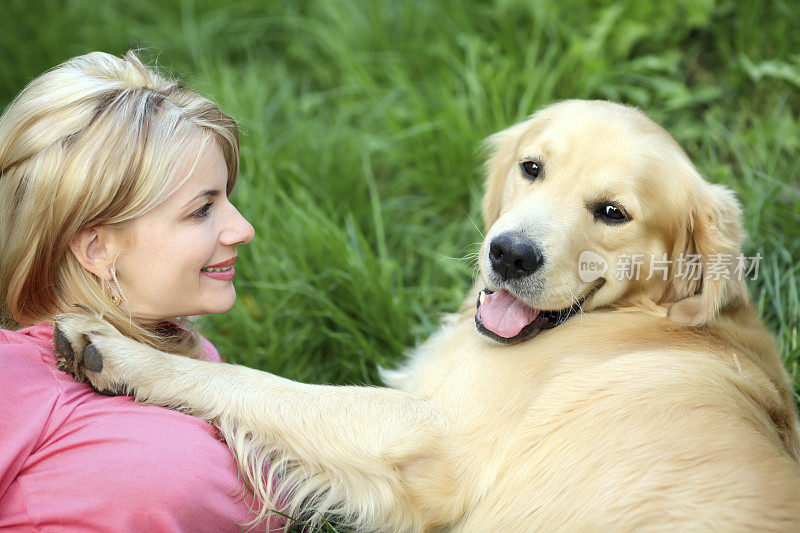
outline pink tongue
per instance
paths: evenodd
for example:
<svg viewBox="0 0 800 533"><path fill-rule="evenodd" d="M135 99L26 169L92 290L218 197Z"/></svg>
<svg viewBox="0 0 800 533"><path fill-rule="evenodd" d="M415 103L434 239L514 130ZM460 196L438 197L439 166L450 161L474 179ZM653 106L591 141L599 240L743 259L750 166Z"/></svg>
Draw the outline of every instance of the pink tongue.
<svg viewBox="0 0 800 533"><path fill-rule="evenodd" d="M518 300L504 289L491 294L487 294L479 309L481 322L485 328L504 338L510 338L516 336L520 331L537 317L539 311L530 307Z"/></svg>

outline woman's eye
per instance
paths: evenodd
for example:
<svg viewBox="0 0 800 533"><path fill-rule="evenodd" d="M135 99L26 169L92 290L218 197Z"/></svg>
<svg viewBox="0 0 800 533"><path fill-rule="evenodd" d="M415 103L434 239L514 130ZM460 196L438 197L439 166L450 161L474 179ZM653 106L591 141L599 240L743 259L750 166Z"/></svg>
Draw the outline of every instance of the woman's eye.
<svg viewBox="0 0 800 533"><path fill-rule="evenodd" d="M202 218L208 215L210 209L213 204L213 202L211 202L206 204L202 207L190 215L191 218Z"/></svg>
<svg viewBox="0 0 800 533"><path fill-rule="evenodd" d="M612 204L599 204L595 207L594 214L595 218L609 224L620 224L629 221L630 219L620 207Z"/></svg>
<svg viewBox="0 0 800 533"><path fill-rule="evenodd" d="M533 180L538 179L542 175L543 171L543 166L540 162L536 161L528 160L530 161L524 161L520 163L520 167L524 176L528 179Z"/></svg>

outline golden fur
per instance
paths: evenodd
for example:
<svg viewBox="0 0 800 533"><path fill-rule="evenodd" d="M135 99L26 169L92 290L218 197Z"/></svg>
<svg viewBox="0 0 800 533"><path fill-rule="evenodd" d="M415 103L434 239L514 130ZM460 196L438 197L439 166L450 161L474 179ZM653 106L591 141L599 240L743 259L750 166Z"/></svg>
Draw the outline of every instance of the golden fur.
<svg viewBox="0 0 800 533"><path fill-rule="evenodd" d="M248 368L175 357L132 343L95 318L84 314L62 315L57 324L80 354L87 337L102 354L103 371L85 373L97 389L133 392L140 401L180 409L218 425L257 494L265 501L275 473L287 513L307 518L319 510L359 531L419 531L740 530L786 530L800 528L800 435L789 379L774 348L774 340L756 315L742 280L645 279L652 266L646 262L639 280L607 278L602 286L581 281L575 271L580 251L593 250L611 264L623 254L703 254L738 253L742 237L739 207L730 191L704 181L671 136L635 109L605 102L562 101L492 137L484 211L487 234L479 259L481 278L459 313L447 318L439 331L411 353L404 367L383 373L389 388L319 386L297 383ZM482 287L507 288L527 304L543 309L561 309L586 296L580 314L523 342L504 346L478 333L473 321L475 296ZM507 230L519 231L539 243L546 259L536 282L499 283L491 273L486 247L493 237ZM600 200L622 204L632 221L608 226L593 219L589 206ZM520 175L518 163L531 157L544 164L544 178L533 182ZM268 474L262 469L266 458L273 462Z"/></svg>

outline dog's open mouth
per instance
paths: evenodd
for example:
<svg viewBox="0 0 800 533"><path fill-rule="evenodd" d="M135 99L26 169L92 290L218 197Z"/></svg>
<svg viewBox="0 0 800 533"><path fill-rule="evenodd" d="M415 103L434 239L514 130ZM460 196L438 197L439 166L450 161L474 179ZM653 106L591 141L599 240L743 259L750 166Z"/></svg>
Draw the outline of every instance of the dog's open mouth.
<svg viewBox="0 0 800 533"><path fill-rule="evenodd" d="M600 283L593 288L579 301L567 308L559 310L540 310L532 307L523 302L504 289L498 291L482 290L478 298L475 319L476 326L479 332L501 343L510 344L516 343L526 339L544 330L551 329L561 324L580 310L582 304L604 283Z"/></svg>

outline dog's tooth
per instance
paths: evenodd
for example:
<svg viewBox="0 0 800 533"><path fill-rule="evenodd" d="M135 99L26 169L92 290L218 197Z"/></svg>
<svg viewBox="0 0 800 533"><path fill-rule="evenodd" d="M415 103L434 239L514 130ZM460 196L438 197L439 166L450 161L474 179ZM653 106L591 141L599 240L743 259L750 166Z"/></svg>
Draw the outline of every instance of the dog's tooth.
<svg viewBox="0 0 800 533"><path fill-rule="evenodd" d="M486 291L485 289L480 291L477 302L477 307L479 308L483 303L485 299L486 295Z"/></svg>

